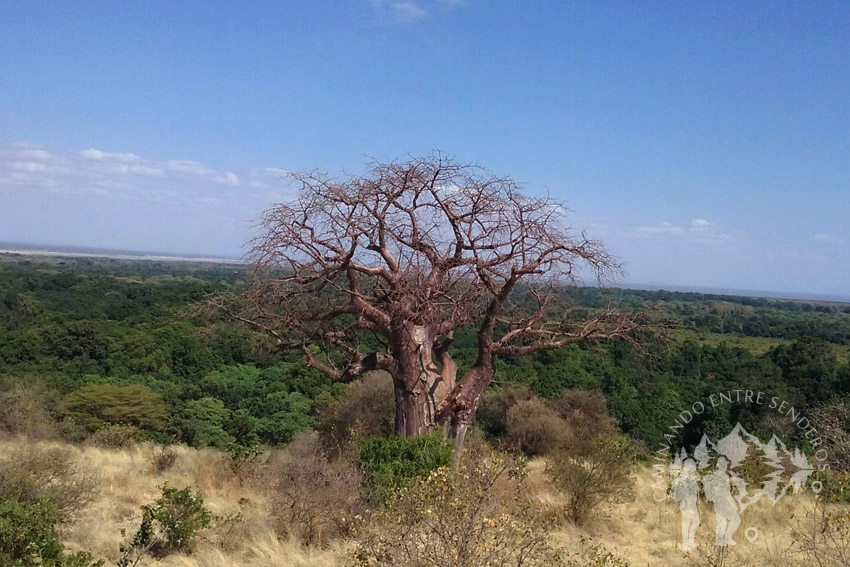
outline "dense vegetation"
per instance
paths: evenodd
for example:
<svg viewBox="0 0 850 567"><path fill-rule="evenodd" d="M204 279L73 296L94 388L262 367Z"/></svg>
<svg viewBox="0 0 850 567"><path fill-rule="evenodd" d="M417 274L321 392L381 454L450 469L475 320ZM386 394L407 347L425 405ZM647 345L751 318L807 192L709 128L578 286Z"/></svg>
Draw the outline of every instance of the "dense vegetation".
<svg viewBox="0 0 850 567"><path fill-rule="evenodd" d="M283 357L266 338L203 307L207 294L240 290L250 273L242 266L0 256L0 436L69 441L79 447L131 448L140 440L155 442L147 461L157 480L179 459L219 459L206 475L264 496L274 536L318 548L343 539L352 542L354 564L561 565L624 565L619 556L581 538L578 556L553 549L543 525L584 524L598 508L634 499L634 464L663 444L694 446L704 431L715 440L738 422L762 439L776 432L791 445L806 447L811 442L788 415L788 407L822 425L840 470L850 469L850 407L846 397L850 383L850 305L671 292L585 288L563 290L581 320L614 302L625 310L650 308L650 317L671 327L665 335L651 335L635 345L621 340L498 359L495 385L484 395L465 460L455 472L448 465L452 447L439 436L404 439L393 436L394 392L387 376L376 371L349 385L334 384L295 357ZM98 493L97 473L73 460L73 449L32 446L0 459L0 565L99 565L99 560L84 552L72 553L58 537ZM201 494L163 484L161 499L143 506L136 524L121 529L121 543L97 549L98 555L129 566L175 553L192 554L195 532L209 532L223 549L244 520L241 512L214 517L204 506ZM528 472L524 457L545 457L544 484L560 494L555 504L543 509L522 484ZM456 336L452 354L462 369L475 360L475 332L462 329ZM850 501L843 477L822 477L832 497ZM189 454L172 443L226 451ZM677 420L688 421L674 439L664 435ZM706 410L685 420L681 416L699 401ZM769 403L773 398L786 404L785 411ZM762 402L746 392L764 392ZM737 399L723 404L721 394Z"/></svg>
<svg viewBox="0 0 850 567"><path fill-rule="evenodd" d="M305 366L298 357L281 359L264 337L198 308L198 302L211 292L239 289L248 275L243 266L88 259L31 259L7 255L0 263L0 378L3 400L34 403L71 439L81 439L113 426L131 427L134 434L161 441L180 441L199 448L287 444L298 431L314 426L322 411L331 415L344 388ZM615 301L626 310L653 304L657 318L675 320L676 327L667 338L656 338L637 346L620 341L602 345L575 346L525 357L499 359L495 387L488 393L478 420L484 432L496 440L507 436L509 406L531 395L555 401L574 389L602 392L619 430L650 449L661 443L663 431L685 409L715 393L743 389L778 397L805 413L850 388L847 354L850 343L850 305L674 292L580 288L566 291L580 316ZM711 407L689 425L719 433L738 420L750 431L767 433L778 422L762 418L776 409L752 403ZM474 359L474 335L462 332L456 337L454 355L461 368ZM504 386L520 383L530 395L520 395ZM14 420L14 408L6 402L3 419ZM695 442L686 433L681 442Z"/></svg>

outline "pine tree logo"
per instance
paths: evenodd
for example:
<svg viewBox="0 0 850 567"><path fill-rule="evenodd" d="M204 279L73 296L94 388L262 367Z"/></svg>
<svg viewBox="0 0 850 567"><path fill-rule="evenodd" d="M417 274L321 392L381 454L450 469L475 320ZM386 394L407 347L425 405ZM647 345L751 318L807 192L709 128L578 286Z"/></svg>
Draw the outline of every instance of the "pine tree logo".
<svg viewBox="0 0 850 567"><path fill-rule="evenodd" d="M726 437L713 443L705 434L690 456L683 448L670 465L673 496L680 504L682 519L682 541L684 550L694 550L696 532L700 523L700 513L696 502L701 492L707 501L712 503L717 522L715 543L720 546L735 545L734 535L741 523L741 514L751 505L765 497L774 505L790 490L797 491L804 487L814 468L803 453L796 448L792 451L775 435L765 444L738 423ZM745 530L745 538L752 542L758 537L758 529L751 527Z"/></svg>

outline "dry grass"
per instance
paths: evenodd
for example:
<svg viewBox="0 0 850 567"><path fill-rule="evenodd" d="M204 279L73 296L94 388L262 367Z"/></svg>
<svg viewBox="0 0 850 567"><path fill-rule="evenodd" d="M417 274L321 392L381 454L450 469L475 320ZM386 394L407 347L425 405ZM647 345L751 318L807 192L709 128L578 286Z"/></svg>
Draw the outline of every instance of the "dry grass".
<svg viewBox="0 0 850 567"><path fill-rule="evenodd" d="M349 544L337 541L325 549L304 547L293 538L280 538L275 531L274 498L260 486L241 486L220 453L177 447L174 465L162 473L157 473L152 463L155 448L149 445L139 445L129 449L111 450L89 446L71 448L78 459L96 470L102 485L97 499L79 513L73 524L65 528L63 538L72 550L87 550L111 564L117 562L121 527L131 533L138 526L141 505L154 501L160 493L159 486L166 482L178 488L189 486L203 494L207 507L216 515L241 513L243 522L206 530L193 555L173 555L156 562L148 559L143 564L167 567L244 566L342 567ZM768 502L761 502L744 511L735 549L719 564L713 544L714 519L710 506L701 510L703 522L699 529L701 548L688 554L681 550L679 509L674 501L654 502L650 469L637 473L636 500L603 511L580 528L567 524L553 525L552 542L575 551L583 535L630 560L632 566L724 565L789 566L801 565L787 550L791 544L791 528L804 519L811 508L811 497L804 493L787 496L774 507ZM546 506L557 507L563 498L547 483L542 459L531 462L526 488ZM0 454L7 454L32 441L0 441ZM743 537L743 530L751 526L759 528L759 538L752 544Z"/></svg>
<svg viewBox="0 0 850 567"><path fill-rule="evenodd" d="M681 549L681 528L678 504L672 500L656 502L651 469L642 469L636 474L636 499L610 508L579 529L571 525L562 526L554 531L553 536L556 542L568 549L576 549L582 535L588 536L624 557L635 567L652 566L707 565L788 566L804 565L792 551L791 527L804 520L812 505L811 495L804 493L788 495L774 506L768 501L761 501L748 508L742 515L742 523L736 535L737 544L721 562L715 562L718 549L714 544L715 519L711 505L700 501L701 524L698 531L699 549L688 553ZM552 506L559 502L560 496L545 488L542 463L533 462L529 479L541 488L540 497L545 504ZM758 528L758 537L752 542L747 541L743 532L749 527Z"/></svg>
<svg viewBox="0 0 850 567"><path fill-rule="evenodd" d="M278 540L273 528L274 521L271 498L258 491L240 487L238 478L230 471L225 455L211 451L201 451L180 447L174 449L178 457L172 467L160 474L156 473L152 457L156 450L153 446L142 444L128 449L112 450L89 446L70 447L78 460L97 470L102 485L97 499L80 513L72 524L63 528L63 539L71 550L88 550L111 565L118 561L122 527L132 534L141 519L140 506L154 501L160 494L159 486L165 483L181 488L188 486L203 493L206 507L218 516L241 513L243 521L205 530L201 541L192 555L172 555L157 562L147 558L142 564L166 567L237 566L252 566L335 567L342 564L344 549L339 545L322 550L304 548L295 540ZM32 443L20 440L0 442L0 454L10 453ZM37 443L43 446L57 446L50 443Z"/></svg>

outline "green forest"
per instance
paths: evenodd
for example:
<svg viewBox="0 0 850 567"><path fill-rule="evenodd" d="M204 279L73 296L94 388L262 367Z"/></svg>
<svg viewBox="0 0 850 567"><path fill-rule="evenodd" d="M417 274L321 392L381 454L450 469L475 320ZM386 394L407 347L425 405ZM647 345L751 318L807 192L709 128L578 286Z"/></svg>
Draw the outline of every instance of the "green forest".
<svg viewBox="0 0 850 567"><path fill-rule="evenodd" d="M303 429L339 429L352 387L335 383L303 363L300 353L284 355L266 338L204 306L208 294L239 292L250 276L250 269L240 265L2 255L0 267L0 425L10 431L23 419L28 427L47 426L68 441L81 441L95 436L128 435L161 443L182 443L195 447L237 448L286 445ZM726 432L738 421L757 436L778 431L802 447L809 441L787 421L774 419L777 410L764 403L708 404L709 396L740 390L758 391L786 402L805 415L850 389L850 308L849 304L610 288L564 288L577 318L614 304L624 311L649 308L653 319L665 322L666 331L640 341L577 345L527 356L499 358L495 378L477 414L477 428L494 443L518 442L529 454L542 453L533 440L511 438L510 408L518 403L533 404L544 417L583 407L585 412L602 396L616 428L647 452L655 450L681 412L700 400L710 406L689 423L679 441L686 446L698 443L695 431ZM391 433L392 419L391 391L376 384L376 395L366 395L372 434ZM473 331L456 335L452 356L462 368L475 358Z"/></svg>

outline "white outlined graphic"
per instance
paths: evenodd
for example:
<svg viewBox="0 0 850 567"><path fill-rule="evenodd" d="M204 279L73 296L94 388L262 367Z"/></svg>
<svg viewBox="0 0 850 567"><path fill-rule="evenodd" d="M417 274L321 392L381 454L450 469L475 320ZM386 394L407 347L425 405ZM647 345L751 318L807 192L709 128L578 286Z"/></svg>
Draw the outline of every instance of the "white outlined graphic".
<svg viewBox="0 0 850 567"><path fill-rule="evenodd" d="M712 507L716 522L715 544L719 546L736 545L735 534L742 522L742 515L749 506L764 498L775 504L790 491L801 490L815 469L799 449L790 450L775 434L766 444L748 432L737 422L731 433L714 443L705 434L690 456L683 448L669 465L672 496L679 504L681 519L682 548L686 551L694 550L696 534L701 522L698 500L701 493ZM742 471L745 465L751 466L755 463L768 472L756 479L745 477ZM752 542L758 538L758 528L748 526L743 533L745 540Z"/></svg>

